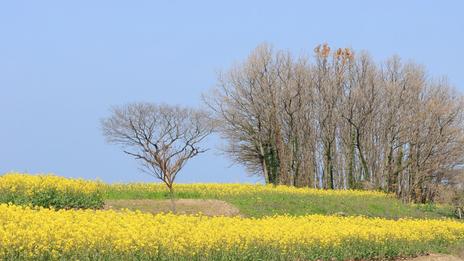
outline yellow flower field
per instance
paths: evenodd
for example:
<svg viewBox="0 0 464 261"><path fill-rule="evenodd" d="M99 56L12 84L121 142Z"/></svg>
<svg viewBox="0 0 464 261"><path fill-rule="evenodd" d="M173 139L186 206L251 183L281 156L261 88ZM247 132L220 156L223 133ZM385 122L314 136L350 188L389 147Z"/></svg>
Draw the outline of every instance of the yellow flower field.
<svg viewBox="0 0 464 261"><path fill-rule="evenodd" d="M366 258L417 254L426 251L438 250L453 243L464 242L464 223L450 220L421 220L407 219L395 221L376 218L311 215L297 217L287 216L276 216L257 219L234 217L213 217L164 214L153 215L146 213L126 211L121 212L97 210L57 210L0 204L0 259L68 259L91 260L99 259L114 260L140 259L175 260L202 260L206 259L223 260L237 259L256 260L296 260Z"/></svg>
<svg viewBox="0 0 464 261"><path fill-rule="evenodd" d="M356 190L326 190L307 188L301 188L279 185L280 186L255 184L230 184L208 183L194 183L192 184L175 184L174 188L177 193L182 193L193 194L201 196L209 195L222 196L226 196L250 194L268 193L266 192L305 195L336 196L360 196L383 197L387 196L387 194L378 191ZM123 192L125 191L154 192L163 192L167 191L165 184L159 183L130 183L128 184L115 184L107 185L110 190Z"/></svg>
<svg viewBox="0 0 464 261"><path fill-rule="evenodd" d="M277 214L303 215L310 214L327 214L342 213L348 215L358 215L377 216L396 219L402 217L433 218L448 217L452 216L451 210L441 206L436 205L432 211L421 211L419 206L404 204L396 200L395 196L377 191L348 190L324 190L309 188L302 188L256 184L206 184L196 183L194 184L175 184L174 189L176 198L195 199L217 199L226 201L240 209L241 214L250 217L259 217ZM29 205L47 207L52 207L56 209L102 209L105 200L134 199L165 199L169 197L168 190L164 184L156 183L142 183L108 184L98 181L66 178L49 174L34 175L18 173L8 173L0 177L0 203L12 203L18 205Z"/></svg>
<svg viewBox="0 0 464 261"><path fill-rule="evenodd" d="M103 205L103 183L94 181L89 181L82 179L75 179L56 176L51 174L41 175L34 175L18 173L6 173L0 177L0 202L4 203L25 204L30 204L38 206L61 208L101 208Z"/></svg>
<svg viewBox="0 0 464 261"><path fill-rule="evenodd" d="M93 181L89 181L82 179L75 179L62 177L51 174L39 175L33 175L18 173L6 173L0 177L0 190L22 191L24 193L29 196L37 192L44 191L52 188L62 192L77 192L85 194L92 194L101 188L101 183Z"/></svg>
<svg viewBox="0 0 464 261"><path fill-rule="evenodd" d="M74 193L91 194L105 189L115 192L133 191L154 193L167 192L166 184L162 183L138 183L116 184L105 184L101 182L81 179L67 178L50 174L42 174L34 175L22 173L6 173L0 177L0 191L19 192L29 196L35 193L45 191L52 189L64 193ZM356 190L327 190L281 186L254 184L231 184L209 183L195 183L191 184L174 184L175 193L184 193L205 196L213 195L218 196L226 196L263 193L277 193L307 195L334 196L358 196L385 197L387 194L378 191Z"/></svg>

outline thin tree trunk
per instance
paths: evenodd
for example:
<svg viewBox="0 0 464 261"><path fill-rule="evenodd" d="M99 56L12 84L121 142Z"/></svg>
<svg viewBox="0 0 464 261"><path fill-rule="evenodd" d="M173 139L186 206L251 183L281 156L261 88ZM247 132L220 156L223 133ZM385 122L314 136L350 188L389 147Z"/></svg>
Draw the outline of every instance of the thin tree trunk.
<svg viewBox="0 0 464 261"><path fill-rule="evenodd" d="M171 209L174 214L176 214L176 208L175 195L172 183L169 187L169 191L171 204Z"/></svg>
<svg viewBox="0 0 464 261"><path fill-rule="evenodd" d="M355 147L356 137L352 127L350 127L350 133L351 131L350 138L351 138L350 142L349 159L348 181L348 187L349 189L353 189L357 188L356 183L354 171L355 159Z"/></svg>
<svg viewBox="0 0 464 261"><path fill-rule="evenodd" d="M364 154L361 147L360 140L360 134L358 130L356 130L356 142L358 150L359 155L361 160L361 164L363 169L363 171L366 176L365 178L371 178L369 173L368 168L367 162L364 156Z"/></svg>
<svg viewBox="0 0 464 261"><path fill-rule="evenodd" d="M325 152L326 156L326 170L325 170L327 174L326 175L326 188L334 189L334 184L333 167L332 148L332 144L330 143L328 143L328 147L327 145Z"/></svg>
<svg viewBox="0 0 464 261"><path fill-rule="evenodd" d="M264 175L266 185L267 184L271 183L270 182L268 168L266 162L266 153L264 149L262 144L260 142L259 146L261 157L262 170Z"/></svg>

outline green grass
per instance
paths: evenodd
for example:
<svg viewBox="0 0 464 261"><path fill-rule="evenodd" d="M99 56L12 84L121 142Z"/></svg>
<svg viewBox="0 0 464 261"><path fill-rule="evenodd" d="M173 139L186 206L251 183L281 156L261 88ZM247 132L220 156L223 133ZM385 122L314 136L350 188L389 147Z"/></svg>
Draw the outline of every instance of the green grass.
<svg viewBox="0 0 464 261"><path fill-rule="evenodd" d="M63 209L99 209L103 207L104 203L104 199L102 194L99 190L92 193L81 193L77 191L61 191L54 188L48 188L46 189L35 191L30 195L23 191L0 190L0 203L9 203L17 205L28 205L39 206L48 208Z"/></svg>
<svg viewBox="0 0 464 261"><path fill-rule="evenodd" d="M314 214L339 215L360 215L372 217L379 217L391 219L395 219L408 217L415 218L434 218L453 217L453 210L450 206L405 204L390 196L380 197L368 196L306 195L264 192L225 196L212 194L198 193L194 191L184 191L176 193L176 198L183 199L216 199L223 200L237 207L242 215L248 217L261 217L279 214L298 215ZM124 199L168 199L170 194L166 191L157 191L135 190L131 189L123 190L112 190L111 188L106 191L106 198L111 200Z"/></svg>
<svg viewBox="0 0 464 261"><path fill-rule="evenodd" d="M331 196L306 196L284 195L271 195L273 194L260 197L249 198L237 197L236 198L224 199L239 208L244 215L256 217L277 214L303 215L308 214L326 214L330 215L334 214L345 215L361 215L373 217L380 217L394 219L405 217L426 218L436 218L453 215L451 211L447 209L437 208L425 211L416 206L403 204L392 198L343 197Z"/></svg>

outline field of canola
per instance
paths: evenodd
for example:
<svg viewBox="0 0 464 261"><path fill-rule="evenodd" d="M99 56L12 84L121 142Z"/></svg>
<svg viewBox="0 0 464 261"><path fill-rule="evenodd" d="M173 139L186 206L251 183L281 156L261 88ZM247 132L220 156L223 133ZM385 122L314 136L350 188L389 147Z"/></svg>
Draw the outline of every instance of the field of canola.
<svg viewBox="0 0 464 261"><path fill-rule="evenodd" d="M174 188L177 194L200 198L205 197L217 197L243 195L258 194L275 193L299 195L332 196L357 196L380 197L384 197L389 196L384 193L377 191L349 190L327 190L304 188L291 187L282 185L275 186L271 185L245 184L229 184L207 183L196 183L192 184L175 184ZM111 191L111 193L121 193L136 192L141 194L146 193L168 193L165 184L159 183L130 183L128 184L118 184L106 185L106 190Z"/></svg>
<svg viewBox="0 0 464 261"><path fill-rule="evenodd" d="M168 214L151 215L146 213L125 211L63 210L56 211L42 208L34 209L27 207L1 204L0 209L0 256L4 258L27 259L124 259L138 259L183 260L208 259L225 260L232 259L297 260L338 258L336 259L386 257L417 254L429 251L439 251L448 245L464 239L464 223L454 221L424 220L401 220L397 221L359 217L342 217L311 215L301 217L277 216L258 219L196 216L187 216Z"/></svg>
<svg viewBox="0 0 464 261"><path fill-rule="evenodd" d="M25 205L30 204L35 206L52 207L61 209L74 208L91 208L96 209L102 207L104 203L103 186L102 182L89 181L81 179L72 179L51 175L32 175L17 173L8 173L0 177L0 203L11 203L19 205Z"/></svg>
<svg viewBox="0 0 464 261"><path fill-rule="evenodd" d="M10 174L0 178L0 188L3 193L10 193L10 198L23 198L24 205L0 203L0 258L14 260L165 260L298 260L335 259L339 260L354 259L383 258L415 255L424 253L445 251L449 246L464 243L464 223L449 219L435 220L413 219L388 220L379 218L312 215L298 216L280 215L258 218L190 216L183 215L163 214L156 215L134 211L121 211L82 209L77 210L45 208L32 206L34 195L50 194L43 191L55 191L51 194L66 198L67 193L71 193L73 198L100 195L109 185L97 182L69 179L53 176L36 176L16 174ZM265 190L273 188L267 186L243 185L179 185L177 189L181 191L191 186L195 186L199 193L247 193L251 190ZM386 196L378 192L350 191L323 191L278 187L282 193L340 193L348 196L353 193L372 196ZM139 185L134 185L142 188L156 185Z"/></svg>

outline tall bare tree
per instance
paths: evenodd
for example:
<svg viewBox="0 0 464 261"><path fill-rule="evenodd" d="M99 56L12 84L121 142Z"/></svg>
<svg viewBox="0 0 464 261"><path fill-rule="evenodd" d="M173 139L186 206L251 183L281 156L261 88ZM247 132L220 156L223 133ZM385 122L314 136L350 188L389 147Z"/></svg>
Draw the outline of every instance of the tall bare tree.
<svg viewBox="0 0 464 261"><path fill-rule="evenodd" d="M123 106L115 107L111 110L111 116L101 121L103 133L109 143L122 145L125 153L137 159L140 163L144 172L164 182L169 190L171 197L174 212L175 210L173 185L178 174L188 160L207 150L201 146L201 142L213 131L213 123L207 113L200 110L167 105L159 105L148 103L134 103Z"/></svg>

